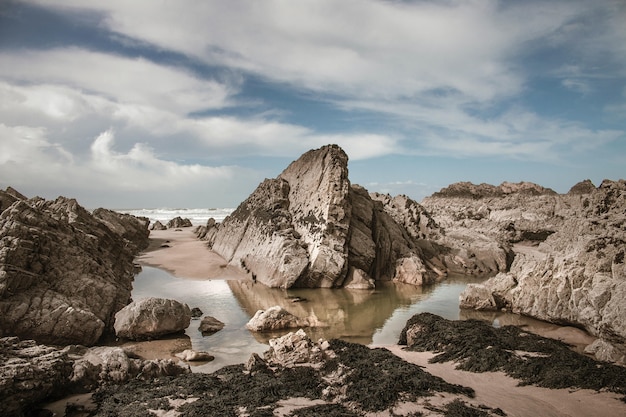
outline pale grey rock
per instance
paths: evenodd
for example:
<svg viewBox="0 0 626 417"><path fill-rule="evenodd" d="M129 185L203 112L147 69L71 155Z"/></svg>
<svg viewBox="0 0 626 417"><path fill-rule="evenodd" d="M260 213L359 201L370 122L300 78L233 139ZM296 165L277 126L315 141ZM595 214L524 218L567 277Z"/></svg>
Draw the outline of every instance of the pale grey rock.
<svg viewBox="0 0 626 417"><path fill-rule="evenodd" d="M124 349L117 347L100 346L87 349L83 352L79 351L73 364L73 371L69 381L76 391L86 391L95 389L106 384L121 384L134 379L150 380L157 377L178 375L191 372L188 366L179 364L171 359L162 359L146 360L130 357Z"/></svg>
<svg viewBox="0 0 626 417"><path fill-rule="evenodd" d="M47 346L39 345L33 340L20 341L17 337L0 338L0 401L3 416L21 416L30 407L48 398L61 395L67 387L69 379L72 373L72 363L66 352Z"/></svg>
<svg viewBox="0 0 626 417"><path fill-rule="evenodd" d="M183 351L175 354L175 356L183 360L183 361L192 362L196 361L201 362L199 361L206 362L211 361L215 359L209 352L192 350L193 349L187 349Z"/></svg>
<svg viewBox="0 0 626 417"><path fill-rule="evenodd" d="M118 347L101 347L89 348L78 345L71 345L64 348L59 348L38 344L33 340L21 340L16 337L0 338L0 402L3 416L23 416L36 407L39 403L75 393L84 393L110 383L119 384L135 379L147 380L163 376L172 376L190 372L189 367L170 360L143 360L129 357L123 349Z"/></svg>
<svg viewBox="0 0 626 417"><path fill-rule="evenodd" d="M366 272L362 270L357 268L351 267L350 271L346 280L344 283L344 288L352 289L365 290L375 289L375 282Z"/></svg>
<svg viewBox="0 0 626 417"><path fill-rule="evenodd" d="M172 228L191 227L192 225L191 221L187 218L182 218L179 216L176 217L168 221L166 225L166 228L170 229Z"/></svg>
<svg viewBox="0 0 626 417"><path fill-rule="evenodd" d="M307 319L302 319L290 313L280 306L274 306L264 310L258 310L252 318L248 322L246 326L249 330L257 332L273 331L292 328L304 327L308 327L309 323Z"/></svg>
<svg viewBox="0 0 626 417"><path fill-rule="evenodd" d="M278 365L286 367L298 364L303 364L318 365L323 363L326 357L325 353L328 345L324 345L322 341L318 342L313 342L301 328L298 331L289 333L281 337L269 340L270 349L264 353L264 358L267 363L271 365Z"/></svg>
<svg viewBox="0 0 626 417"><path fill-rule="evenodd" d="M489 220L471 221L466 218L460 220L467 227L493 237L500 231L499 239L509 241L515 254L509 272L499 274L480 285L470 285L461 296L461 305L465 308L501 308L547 321L581 327L622 351L626 343L626 268L624 259L626 246L626 181L606 181L592 192L575 192L564 195L515 195L479 202L489 206ZM470 211L476 208L465 199L455 199L456 211L448 212L448 216L459 214L458 207L464 204ZM440 198L438 204L444 204Z"/></svg>
<svg viewBox="0 0 626 417"><path fill-rule="evenodd" d="M187 305L174 300L150 297L134 301L119 311L115 316L115 322L114 326L116 334L119 337L135 340L152 339L165 335L184 331L189 326L191 319L191 310Z"/></svg>
<svg viewBox="0 0 626 417"><path fill-rule="evenodd" d="M79 205L76 200L60 197L55 200L47 201L40 198L18 199L0 214L0 337L13 335L50 344L94 344L105 332L111 332L115 313L129 302L135 270L133 259L138 250L146 246L148 241L146 225L141 219L104 210L97 210L92 214Z"/></svg>

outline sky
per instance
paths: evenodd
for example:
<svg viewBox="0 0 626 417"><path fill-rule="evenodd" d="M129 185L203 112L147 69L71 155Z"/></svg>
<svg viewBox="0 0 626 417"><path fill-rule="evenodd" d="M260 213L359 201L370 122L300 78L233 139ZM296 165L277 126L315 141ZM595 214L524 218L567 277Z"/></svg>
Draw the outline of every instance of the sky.
<svg viewBox="0 0 626 417"><path fill-rule="evenodd" d="M418 201L454 182L490 183L531 181L563 193L580 180L626 179L626 1L622 0L298 0L204 0L0 0L0 188L11 186L29 197L73 197L86 208L236 207L266 178L273 178L302 153L329 144L338 144L348 153L350 181L380 193L405 194Z"/></svg>

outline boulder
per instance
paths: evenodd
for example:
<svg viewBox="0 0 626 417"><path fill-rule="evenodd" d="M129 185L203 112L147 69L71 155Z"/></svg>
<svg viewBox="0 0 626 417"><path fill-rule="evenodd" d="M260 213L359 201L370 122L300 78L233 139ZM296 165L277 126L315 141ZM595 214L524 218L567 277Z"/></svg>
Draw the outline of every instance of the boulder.
<svg viewBox="0 0 626 417"><path fill-rule="evenodd" d="M328 349L329 345L325 340L318 343L313 342L301 328L296 332L291 332L281 337L269 340L270 349L264 353L264 358L267 363L286 367L298 364L321 364L326 358L324 352Z"/></svg>
<svg viewBox="0 0 626 417"><path fill-rule="evenodd" d="M211 316L206 316L202 318L202 319L198 329L203 335L208 334L212 334L221 330L225 327L224 323Z"/></svg>
<svg viewBox="0 0 626 417"><path fill-rule="evenodd" d="M626 221L626 182L605 180L598 188L591 187L590 182L579 183L566 195L523 193L511 193L498 197L478 199L465 197L443 198L430 197L423 202L446 232L447 241L463 236L471 238L472 246L467 249L476 252L476 241L510 248L510 255L497 261L506 263L509 267L481 284L472 284L461 294L460 303L463 308L498 310L503 309L550 322L580 327L602 340L602 352L624 352L626 345L626 324L623 307L626 303L626 230L623 226ZM611 356L623 357L618 353Z"/></svg>
<svg viewBox="0 0 626 417"><path fill-rule="evenodd" d="M187 218L184 218L184 219L179 216L176 217L167 222L166 227L168 229L172 228L191 227L192 225L191 221Z"/></svg>
<svg viewBox="0 0 626 417"><path fill-rule="evenodd" d="M115 313L129 302L135 270L133 260L138 250L147 244L147 227L145 221L126 215L120 215L107 210L96 210L94 215L86 210L73 199L60 197L55 200L18 198L0 214L0 336L15 336L50 344L93 344L106 332L112 332Z"/></svg>
<svg viewBox="0 0 626 417"><path fill-rule="evenodd" d="M147 380L163 376L173 376L191 372L189 367L178 364L171 360L143 360L129 357L123 349L118 347L102 347L88 348L77 345L71 345L64 348L57 348L39 344L32 340L21 340L16 337L0 338L0 394L3 416L12 416L35 415L30 413L37 409L38 404L75 393L84 393L107 384L119 384L135 379Z"/></svg>
<svg viewBox="0 0 626 417"><path fill-rule="evenodd" d="M258 332L271 331L293 328L304 327L308 327L309 323L307 319L300 319L279 306L274 306L264 310L258 310L252 318L248 322L246 326L249 330Z"/></svg>
<svg viewBox="0 0 626 417"><path fill-rule="evenodd" d="M183 351L175 354L175 356L185 361L191 362L195 361L202 362L206 362L211 361L215 359L210 353L203 351L198 351L187 349Z"/></svg>
<svg viewBox="0 0 626 417"><path fill-rule="evenodd" d="M182 332L189 326L191 319L191 310L187 305L174 300L150 297L134 301L119 311L115 316L115 322L114 327L117 336L128 339L138 340L153 339L168 334Z"/></svg>
<svg viewBox="0 0 626 417"><path fill-rule="evenodd" d="M375 199L362 187L350 184L347 165L348 159L344 151L336 145L330 145L306 153L292 163L276 179L267 179L229 216L220 224L213 222L196 229L197 236L209 242L209 246L233 265L242 268L254 280L271 287L289 287L322 288L341 287L354 281L356 271L359 283L354 285L360 287L371 287L371 283L380 280L390 281L396 277L396 265L404 259L412 260L414 266L420 264L423 268L403 268L400 280L417 284L434 282L446 274L445 262L446 250L421 241L427 236L434 225L417 203L410 202L398 221L387 211L383 202Z"/></svg>

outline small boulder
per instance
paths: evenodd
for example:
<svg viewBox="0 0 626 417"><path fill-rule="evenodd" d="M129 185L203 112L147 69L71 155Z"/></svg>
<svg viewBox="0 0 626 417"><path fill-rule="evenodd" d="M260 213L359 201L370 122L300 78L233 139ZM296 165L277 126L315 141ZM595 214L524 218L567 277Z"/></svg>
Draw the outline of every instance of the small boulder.
<svg viewBox="0 0 626 417"><path fill-rule="evenodd" d="M308 320L299 318L295 316L279 306L274 306L264 310L258 310L246 325L249 330L259 332L268 331L272 331L291 328L305 327L308 326Z"/></svg>
<svg viewBox="0 0 626 417"><path fill-rule="evenodd" d="M191 227L192 225L191 221L187 218L184 218L184 219L179 216L167 222L167 228Z"/></svg>
<svg viewBox="0 0 626 417"><path fill-rule="evenodd" d="M224 328L225 324L213 317L209 316L205 316L201 321L199 328L198 328L203 335L215 333Z"/></svg>
<svg viewBox="0 0 626 417"><path fill-rule="evenodd" d="M150 228L150 230L166 230L167 228L167 227L157 220L155 223L154 222Z"/></svg>
<svg viewBox="0 0 626 417"><path fill-rule="evenodd" d="M190 361L199 361L208 362L214 360L214 356L207 352L203 351L196 351L191 349L187 349L174 355L184 361L192 362Z"/></svg>
<svg viewBox="0 0 626 417"><path fill-rule="evenodd" d="M328 347L328 344L321 341L316 343L311 340L301 328L296 332L291 332L281 337L269 340L270 349L264 354L266 362L273 365L292 366L295 364L302 364L306 363L313 364L318 364L322 363L325 357L325 351Z"/></svg>
<svg viewBox="0 0 626 417"><path fill-rule="evenodd" d="M191 309L191 315L192 319L196 319L202 317L203 313L201 309L197 307L195 307Z"/></svg>
<svg viewBox="0 0 626 417"><path fill-rule="evenodd" d="M116 314L114 327L117 336L129 339L138 340L153 339L168 334L182 332L189 326L191 319L191 310L187 305L174 300L151 297L135 301L125 307Z"/></svg>

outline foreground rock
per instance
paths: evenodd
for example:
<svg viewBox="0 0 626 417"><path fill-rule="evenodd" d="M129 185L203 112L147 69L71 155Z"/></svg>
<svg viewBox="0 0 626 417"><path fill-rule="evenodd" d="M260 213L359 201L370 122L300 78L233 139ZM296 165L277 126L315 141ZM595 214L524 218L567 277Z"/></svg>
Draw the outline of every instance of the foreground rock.
<svg viewBox="0 0 626 417"><path fill-rule="evenodd" d="M115 322L114 326L116 334L119 337L134 340L141 340L157 338L164 335L182 332L189 326L191 319L191 310L187 305L174 300L151 297L134 301L119 311L115 316Z"/></svg>
<svg viewBox="0 0 626 417"><path fill-rule="evenodd" d="M253 331L260 332L266 332L303 327L318 327L322 325L315 317L300 318L290 313L280 306L274 306L264 310L258 310L246 325L246 328Z"/></svg>
<svg viewBox="0 0 626 417"><path fill-rule="evenodd" d="M217 332L223 329L225 325L224 323L211 316L206 316L202 318L202 319L198 328L199 331L204 335L212 334Z"/></svg>
<svg viewBox="0 0 626 417"><path fill-rule="evenodd" d="M274 340L264 359L255 354L246 365L227 366L211 374L192 374L146 382L134 381L122 387L103 387L94 397L97 407L94 416L140 414L161 414L167 412L183 416L202 415L298 415L302 416L325 415L357 416L366 415L388 415L399 406L415 415L426 412L432 416L445 415L453 409L462 415L498 416L496 410L467 403L473 395L473 389L449 383L424 371L421 367L405 362L385 349L370 349L364 346L336 340L325 342L313 342L300 331ZM432 400L447 395L436 407Z"/></svg>
<svg viewBox="0 0 626 417"><path fill-rule="evenodd" d="M0 338L0 396L3 416L23 416L35 411L40 403L72 394L86 392L97 388L105 384L121 384L136 378L147 380L162 376L172 376L190 372L189 367L179 365L170 360L143 360L129 357L122 348L108 347L87 348L82 346L70 346L60 349L38 344L32 340L20 340L16 337Z"/></svg>
<svg viewBox="0 0 626 417"><path fill-rule="evenodd" d="M378 195L371 195L362 187L350 184L347 167L348 157L337 145L329 145L306 153L290 165L275 179L267 179L229 216L220 224L209 221L206 226L197 229L198 236L208 241L211 247L231 264L240 267L250 274L252 279L271 287L336 287L349 286L360 289L373 288L378 280L394 280L419 285L431 283L445 276L451 264L454 270L461 269L457 264L471 264L472 253L442 246L429 239L440 233L437 226L419 204L408 199L400 200ZM496 272L505 266L506 262L489 261ZM502 249L497 258L507 258Z"/></svg>
<svg viewBox="0 0 626 417"><path fill-rule="evenodd" d="M0 214L0 336L16 336L50 344L93 344L106 332L112 331L115 313L127 304L130 298L131 284L135 273L133 259L138 250L145 248L148 243L147 219L141 219L104 210L97 210L92 214L79 205L76 200L60 197L50 202L40 198L26 199L18 193L3 192L2 205L9 204Z"/></svg>
<svg viewBox="0 0 626 417"><path fill-rule="evenodd" d="M513 251L510 271L501 273L482 284L469 285L461 297L461 307L488 310L506 310L559 324L581 327L603 340L590 348L600 359L623 362L626 354L626 268L625 260L626 242L626 182L605 180L597 189L588 181L578 184L566 195L560 195L531 186L522 187L526 192L495 193L493 189L485 196L470 188L470 197L431 197L424 202L440 224L446 227L448 239L451 235L470 235L474 242L479 239L510 245ZM464 195L456 186L455 193Z"/></svg>

